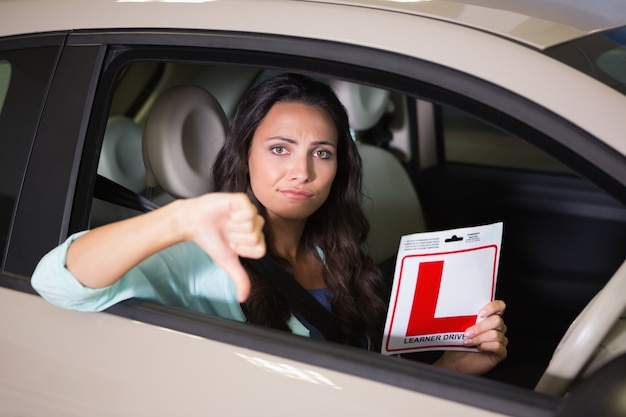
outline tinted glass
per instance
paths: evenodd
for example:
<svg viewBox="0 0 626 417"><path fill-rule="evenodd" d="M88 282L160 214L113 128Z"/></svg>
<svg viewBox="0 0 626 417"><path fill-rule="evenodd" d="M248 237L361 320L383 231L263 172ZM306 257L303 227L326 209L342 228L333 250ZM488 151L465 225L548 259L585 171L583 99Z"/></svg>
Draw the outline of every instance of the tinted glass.
<svg viewBox="0 0 626 417"><path fill-rule="evenodd" d="M547 51L549 55L583 72L626 95L626 26L619 28L585 37L553 48Z"/></svg>
<svg viewBox="0 0 626 417"><path fill-rule="evenodd" d="M2 111L3 105L6 98L7 92L11 77L11 63L7 61L0 61L0 114Z"/></svg>
<svg viewBox="0 0 626 417"><path fill-rule="evenodd" d="M56 53L56 48L35 48L26 50L0 51L0 255L4 253L15 202L18 195L27 163L29 151L36 131L37 123L44 99Z"/></svg>
<svg viewBox="0 0 626 417"><path fill-rule="evenodd" d="M441 118L445 155L446 161L483 166L516 169L541 172L571 173L569 170L546 154L528 143L515 137L480 120L459 111L449 108L441 107Z"/></svg>

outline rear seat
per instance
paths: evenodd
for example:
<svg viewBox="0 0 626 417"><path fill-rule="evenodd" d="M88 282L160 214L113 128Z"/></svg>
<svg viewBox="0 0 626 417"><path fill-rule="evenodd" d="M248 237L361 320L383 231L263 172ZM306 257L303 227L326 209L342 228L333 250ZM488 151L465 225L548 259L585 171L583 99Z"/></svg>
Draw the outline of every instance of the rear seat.
<svg viewBox="0 0 626 417"><path fill-rule="evenodd" d="M103 141L98 167L98 174L103 176L139 194L143 193L145 186L145 170L141 155L142 151L142 129L130 119L122 116L114 116L108 120ZM136 215L140 212L97 199L93 199L89 226L92 228Z"/></svg>
<svg viewBox="0 0 626 417"><path fill-rule="evenodd" d="M146 120L144 130L129 118L118 116L109 119L105 133L97 173L139 194L149 194L157 204L162 205L176 198L193 197L213 190L211 175L213 160L225 138L228 122L226 115L215 98L201 87L184 85L166 89L155 101ZM93 199L90 223L91 228L127 218L140 212L97 199Z"/></svg>

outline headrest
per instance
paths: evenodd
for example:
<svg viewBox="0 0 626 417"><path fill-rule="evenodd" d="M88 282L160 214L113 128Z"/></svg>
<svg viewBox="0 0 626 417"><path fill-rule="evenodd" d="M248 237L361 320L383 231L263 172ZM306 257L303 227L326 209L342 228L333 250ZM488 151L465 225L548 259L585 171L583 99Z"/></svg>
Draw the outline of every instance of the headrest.
<svg viewBox="0 0 626 417"><path fill-rule="evenodd" d="M177 86L164 91L156 100L147 119L143 137L143 156L146 169L146 184L150 187L160 186L169 194L178 198L189 198L213 191L212 168L215 158L224 141L228 127L228 119L218 101L208 91L196 86Z"/></svg>
<svg viewBox="0 0 626 417"><path fill-rule="evenodd" d="M363 190L365 197L361 204L371 227L367 242L369 253L375 262L382 262L394 256L397 252L400 240L403 235L424 231L425 227L420 201L409 177L406 171L395 155L384 149L369 144L357 143L358 149L363 162Z"/></svg>
<svg viewBox="0 0 626 417"><path fill-rule="evenodd" d="M369 129L376 124L387 110L390 104L389 91L340 80L331 80L329 83L331 87L348 112L351 127L355 130L362 131Z"/></svg>
<svg viewBox="0 0 626 417"><path fill-rule="evenodd" d="M144 166L141 160L142 148L142 130L138 125L128 118L120 116L113 116L108 120L103 141L98 168L98 173L103 176L111 180L128 188L137 193L141 193L145 187L145 178L146 174Z"/></svg>

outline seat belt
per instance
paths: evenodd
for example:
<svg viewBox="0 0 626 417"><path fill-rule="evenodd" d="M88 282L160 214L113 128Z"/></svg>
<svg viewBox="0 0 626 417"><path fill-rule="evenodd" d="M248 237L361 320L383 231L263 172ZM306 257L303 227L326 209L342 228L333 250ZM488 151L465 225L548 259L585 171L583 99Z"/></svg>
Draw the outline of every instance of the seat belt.
<svg viewBox="0 0 626 417"><path fill-rule="evenodd" d="M118 183L98 174L96 179L96 183L94 193L94 197L108 202L145 213L157 209L159 205L145 197L129 189Z"/></svg>
<svg viewBox="0 0 626 417"><path fill-rule="evenodd" d="M259 274L269 279L287 301L291 311L300 315L322 333L327 340L342 343L346 340L338 326L335 317L323 306L305 289L275 260L266 256L260 259L241 258L242 263L247 265ZM157 209L159 205L139 194L103 176L98 174L94 193L94 197L108 202L145 213Z"/></svg>
<svg viewBox="0 0 626 417"><path fill-rule="evenodd" d="M286 300L292 313L298 313L324 335L325 339L339 343L345 343L345 338L337 323L335 318L322 304L297 282L295 278L290 274L275 260L267 256L260 259L254 259L242 258L242 262L261 275L270 280Z"/></svg>

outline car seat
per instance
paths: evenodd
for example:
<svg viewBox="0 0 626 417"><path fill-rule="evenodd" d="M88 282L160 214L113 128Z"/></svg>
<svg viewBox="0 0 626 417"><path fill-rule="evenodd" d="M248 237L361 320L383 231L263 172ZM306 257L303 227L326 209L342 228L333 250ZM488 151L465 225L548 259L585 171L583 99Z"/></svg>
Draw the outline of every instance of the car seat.
<svg viewBox="0 0 626 417"><path fill-rule="evenodd" d="M423 231L425 227L422 211L416 191L406 170L398 158L388 150L368 144L356 142L363 162L363 197L362 206L371 228L366 244L370 255L379 265L384 262L394 264L401 236L412 233ZM366 130L374 126L390 107L389 93L383 90L339 80L331 80L330 85L348 111L351 128L357 131Z"/></svg>
<svg viewBox="0 0 626 417"><path fill-rule="evenodd" d="M142 158L142 128L129 118L122 116L112 116L107 122L98 165L98 174L139 194L143 192L146 185L145 178L146 174ZM140 212L98 199L93 199L89 226L94 227L133 216Z"/></svg>
<svg viewBox="0 0 626 417"><path fill-rule="evenodd" d="M219 102L208 91L196 86L184 85L172 87L164 91L156 100L146 120L143 137L143 158L146 169L146 185L151 188L160 187L175 198L186 198L193 197L215 190L212 178L212 169L215 158L224 141L228 127L228 119Z"/></svg>
<svg viewBox="0 0 626 417"><path fill-rule="evenodd" d="M102 146L98 168L98 173L115 182L137 193L141 193L145 187L145 169L141 160L138 160L138 156L141 156L142 140L142 128L128 118L121 116L113 116L108 121Z"/></svg>

